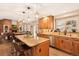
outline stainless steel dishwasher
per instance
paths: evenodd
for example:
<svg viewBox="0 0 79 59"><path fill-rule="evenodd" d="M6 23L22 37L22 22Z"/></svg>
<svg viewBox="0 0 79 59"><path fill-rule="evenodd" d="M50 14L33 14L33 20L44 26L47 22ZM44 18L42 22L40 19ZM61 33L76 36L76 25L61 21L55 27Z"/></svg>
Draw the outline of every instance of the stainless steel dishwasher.
<svg viewBox="0 0 79 59"><path fill-rule="evenodd" d="M55 47L55 41L54 36L49 36L50 44L50 46Z"/></svg>

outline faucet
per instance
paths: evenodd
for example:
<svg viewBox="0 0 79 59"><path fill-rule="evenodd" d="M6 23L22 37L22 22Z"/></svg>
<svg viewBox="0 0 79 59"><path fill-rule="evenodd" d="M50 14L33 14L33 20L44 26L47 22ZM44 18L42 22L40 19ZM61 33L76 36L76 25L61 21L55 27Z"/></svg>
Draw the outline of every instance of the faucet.
<svg viewBox="0 0 79 59"><path fill-rule="evenodd" d="M64 33L65 36L67 34L67 30L65 28Z"/></svg>

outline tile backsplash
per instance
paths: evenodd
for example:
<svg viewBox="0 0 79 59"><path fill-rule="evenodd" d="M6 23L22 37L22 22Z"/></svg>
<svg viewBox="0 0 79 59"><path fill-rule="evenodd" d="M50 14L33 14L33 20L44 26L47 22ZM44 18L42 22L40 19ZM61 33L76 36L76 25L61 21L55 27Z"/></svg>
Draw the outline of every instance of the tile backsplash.
<svg viewBox="0 0 79 59"><path fill-rule="evenodd" d="M52 29L39 29L39 33L47 33L52 31Z"/></svg>

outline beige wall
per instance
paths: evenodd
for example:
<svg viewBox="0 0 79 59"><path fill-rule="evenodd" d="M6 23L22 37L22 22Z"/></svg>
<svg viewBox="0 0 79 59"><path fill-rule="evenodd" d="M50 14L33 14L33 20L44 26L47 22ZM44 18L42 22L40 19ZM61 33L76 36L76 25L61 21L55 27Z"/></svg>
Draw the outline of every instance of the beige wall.
<svg viewBox="0 0 79 59"><path fill-rule="evenodd" d="M12 27L12 20L8 19L1 19L0 24L1 24L0 28L1 26L1 31L0 29L1 32L5 32L5 26L8 26L8 32Z"/></svg>
<svg viewBox="0 0 79 59"><path fill-rule="evenodd" d="M79 11L73 11L75 12L70 12L56 16L55 18L55 22L56 21L58 20L60 24L62 20L65 22L69 21L70 20L75 20L76 21L76 25L77 27L76 28L78 33L79 31ZM56 22L55 23L55 29L56 27ZM62 28L62 30L63 30L63 29Z"/></svg>
<svg viewBox="0 0 79 59"><path fill-rule="evenodd" d="M7 19L3 19L4 21L4 23L3 24L9 27L10 29L12 25L12 21Z"/></svg>

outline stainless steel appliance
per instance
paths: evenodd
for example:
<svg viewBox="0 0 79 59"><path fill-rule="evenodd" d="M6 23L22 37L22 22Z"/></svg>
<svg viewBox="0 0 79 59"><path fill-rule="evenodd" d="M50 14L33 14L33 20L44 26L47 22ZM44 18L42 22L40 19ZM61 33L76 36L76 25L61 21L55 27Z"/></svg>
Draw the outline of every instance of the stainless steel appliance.
<svg viewBox="0 0 79 59"><path fill-rule="evenodd" d="M50 42L50 46L55 47L55 41L54 36L49 36Z"/></svg>

